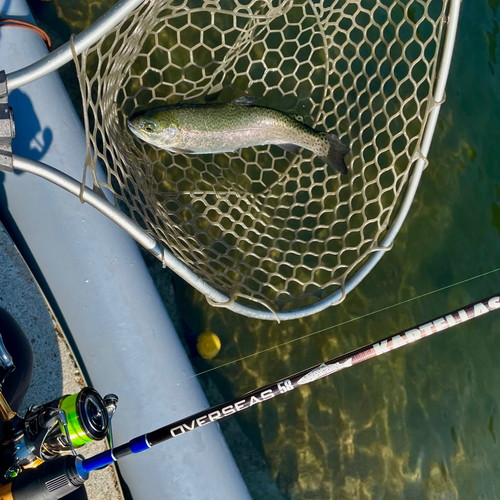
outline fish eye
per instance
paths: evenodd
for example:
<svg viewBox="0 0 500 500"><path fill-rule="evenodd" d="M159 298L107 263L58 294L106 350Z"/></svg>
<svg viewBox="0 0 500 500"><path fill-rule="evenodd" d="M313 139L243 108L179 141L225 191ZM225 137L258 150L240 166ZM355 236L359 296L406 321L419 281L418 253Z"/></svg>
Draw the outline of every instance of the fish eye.
<svg viewBox="0 0 500 500"><path fill-rule="evenodd" d="M154 132L158 130L158 125L155 123L151 121L145 121L141 123L141 128L147 132Z"/></svg>

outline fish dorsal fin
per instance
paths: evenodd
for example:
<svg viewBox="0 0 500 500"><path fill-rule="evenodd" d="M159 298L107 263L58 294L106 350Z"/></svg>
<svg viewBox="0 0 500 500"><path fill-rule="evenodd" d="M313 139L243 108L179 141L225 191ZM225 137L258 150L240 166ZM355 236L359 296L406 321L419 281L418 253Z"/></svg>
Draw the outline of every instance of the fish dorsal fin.
<svg viewBox="0 0 500 500"><path fill-rule="evenodd" d="M253 96L247 95L248 96L243 96L232 101L232 103L237 105L244 106L250 106L254 104L256 100L257 99Z"/></svg>

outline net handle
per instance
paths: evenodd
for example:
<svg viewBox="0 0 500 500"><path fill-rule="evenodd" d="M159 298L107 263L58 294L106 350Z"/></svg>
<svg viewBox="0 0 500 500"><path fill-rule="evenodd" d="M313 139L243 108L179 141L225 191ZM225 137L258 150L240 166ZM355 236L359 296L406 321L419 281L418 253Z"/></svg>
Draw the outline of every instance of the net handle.
<svg viewBox="0 0 500 500"><path fill-rule="evenodd" d="M122 21L133 11L143 3L150 0L121 0L118 4L113 7L96 21L88 28L75 37L74 42L76 53L80 54L87 48L94 44ZM36 62L21 69L15 71L7 75L7 81L9 92L22 86L32 82L59 68L73 59L69 41L63 45Z"/></svg>

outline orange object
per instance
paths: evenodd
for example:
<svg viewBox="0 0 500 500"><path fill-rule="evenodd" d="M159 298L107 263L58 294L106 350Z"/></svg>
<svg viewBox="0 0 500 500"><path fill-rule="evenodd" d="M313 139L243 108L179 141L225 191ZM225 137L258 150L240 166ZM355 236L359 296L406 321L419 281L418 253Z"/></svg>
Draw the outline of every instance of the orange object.
<svg viewBox="0 0 500 500"><path fill-rule="evenodd" d="M44 30L33 24L19 19L5 18L0 18L0 27L5 26L15 27L19 27L29 29L37 33L43 40L46 44L49 50L51 49L51 42L50 38Z"/></svg>

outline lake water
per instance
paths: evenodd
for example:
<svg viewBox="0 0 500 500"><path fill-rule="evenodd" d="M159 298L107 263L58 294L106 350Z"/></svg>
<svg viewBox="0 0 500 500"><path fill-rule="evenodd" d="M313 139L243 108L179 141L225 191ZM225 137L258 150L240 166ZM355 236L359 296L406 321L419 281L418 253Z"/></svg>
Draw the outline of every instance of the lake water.
<svg viewBox="0 0 500 500"><path fill-rule="evenodd" d="M493 313L388 355L364 363L246 411L222 425L254 498L279 498L301 500L437 499L500 499L500 316ZM447 89L447 102L443 105L426 169L411 211L391 250L362 284L339 306L303 320L277 324L250 320L208 305L203 297L179 281L175 281L179 319L187 346L207 328L221 337L222 353L211 363L192 356L197 372L232 363L199 376L214 403L244 393L252 389L492 294L500 291L500 273L494 273L403 304L396 304L500 267L500 0L464 0L455 52ZM112 3L59 0L40 14L47 19L57 5L61 17L77 32ZM162 288L170 286L170 277L153 261L150 268Z"/></svg>

